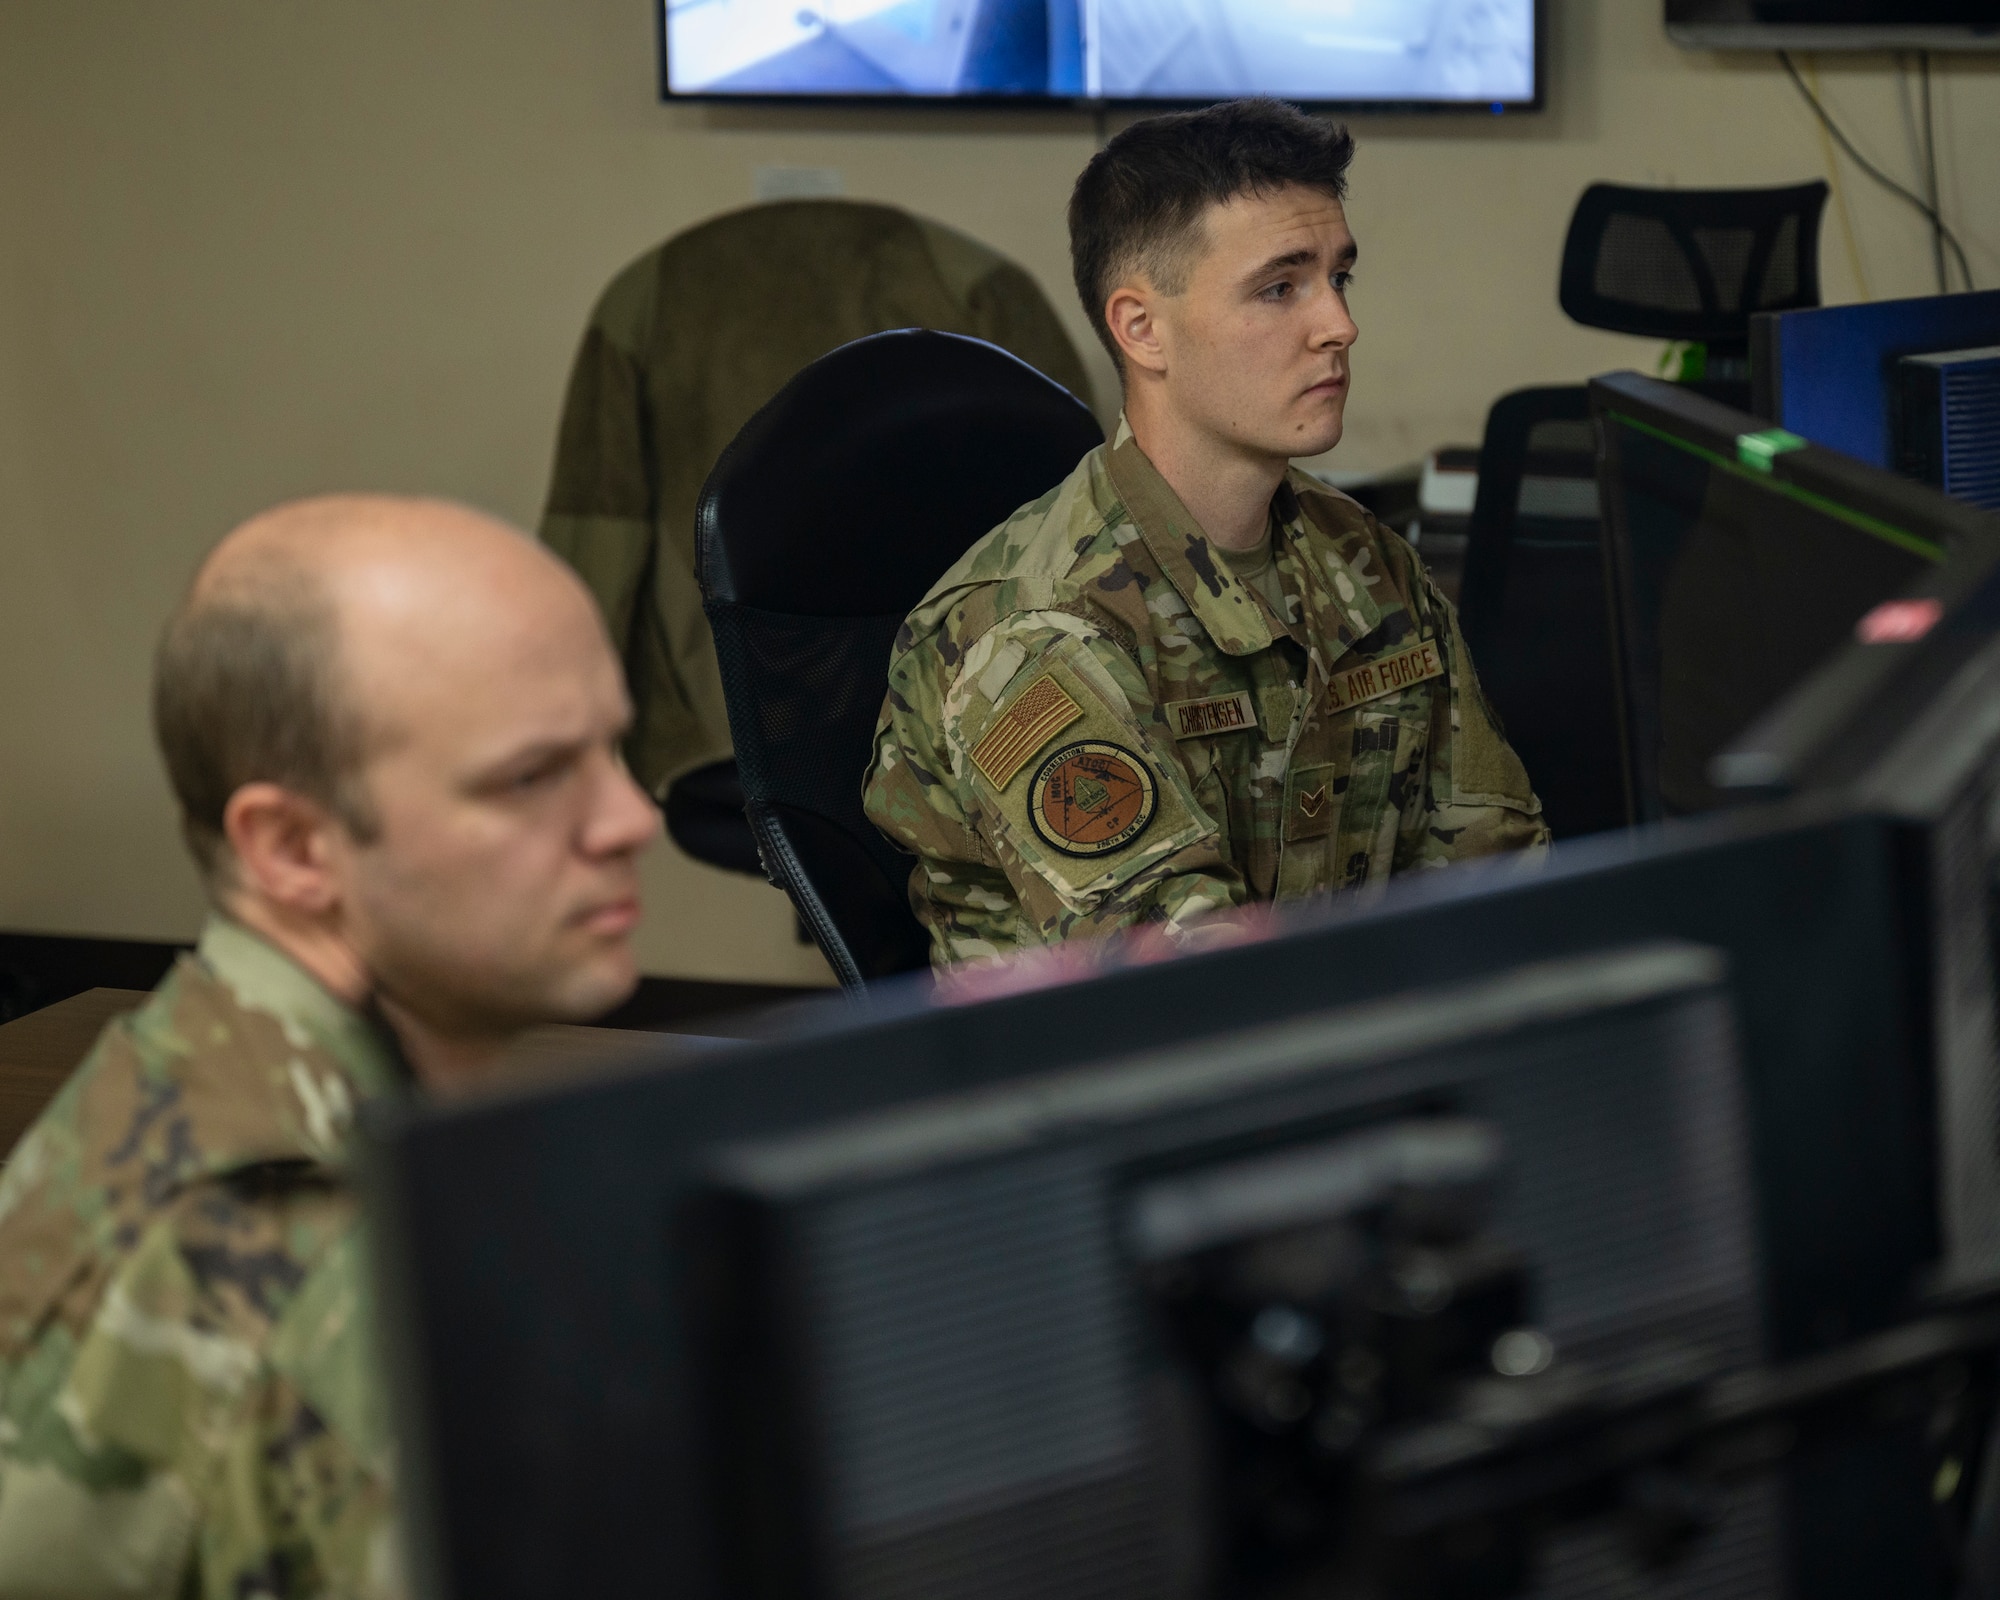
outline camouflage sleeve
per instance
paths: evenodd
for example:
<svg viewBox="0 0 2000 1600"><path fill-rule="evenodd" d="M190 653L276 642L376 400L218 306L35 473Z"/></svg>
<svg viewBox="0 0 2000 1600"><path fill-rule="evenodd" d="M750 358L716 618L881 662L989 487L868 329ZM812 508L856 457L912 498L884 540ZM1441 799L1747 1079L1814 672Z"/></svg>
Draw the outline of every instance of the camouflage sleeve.
<svg viewBox="0 0 2000 1600"><path fill-rule="evenodd" d="M1541 857L1550 839L1528 776L1481 690L1452 606L1425 574L1421 578L1428 610L1441 619L1448 655L1448 694L1439 697L1430 741L1427 780L1406 806L1394 867L1399 871L1439 866L1471 858L1518 851Z"/></svg>
<svg viewBox="0 0 2000 1600"><path fill-rule="evenodd" d="M1067 612L1030 612L1008 617L980 636L948 672L922 649L895 662L866 803L877 824L919 856L911 887L913 907L931 931L939 965L1153 922L1177 931L1210 911L1244 902L1245 886L1222 854L1219 828L1200 806L1177 754L1152 731L1158 719L1141 673L1114 641Z"/></svg>
<svg viewBox="0 0 2000 1600"><path fill-rule="evenodd" d="M308 1395L315 1386L335 1395L359 1376L366 1331L349 1301L342 1268L301 1276L290 1247L330 1221L312 1205L275 1217L211 1194L178 1218L156 1221L108 1284L87 1323L40 1340L9 1378L0 1441L0 1594L239 1600L243 1596L392 1600L404 1593L385 1459L365 1450ZM290 1301L274 1327L267 1319L269 1305Z"/></svg>

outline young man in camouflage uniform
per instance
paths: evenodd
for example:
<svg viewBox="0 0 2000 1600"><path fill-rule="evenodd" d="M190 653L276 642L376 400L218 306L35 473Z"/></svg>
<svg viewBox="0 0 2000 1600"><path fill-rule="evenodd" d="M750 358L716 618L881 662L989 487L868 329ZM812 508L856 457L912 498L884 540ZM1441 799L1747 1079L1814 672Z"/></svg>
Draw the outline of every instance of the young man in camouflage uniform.
<svg viewBox="0 0 2000 1600"><path fill-rule="evenodd" d="M1114 138L1079 177L1068 213L1077 289L1124 382L1124 412L1112 441L973 547L910 615L897 640L865 803L876 825L918 856L910 892L940 965L1152 921L1175 931L1222 907L1378 886L1394 873L1546 844L1539 803L1479 691L1454 616L1413 551L1352 501L1288 465L1338 443L1356 330L1345 301L1356 249L1341 206L1352 143L1344 129L1264 100L1139 121Z"/></svg>
<svg viewBox="0 0 2000 1600"><path fill-rule="evenodd" d="M356 498L301 503L255 519L217 547L166 631L156 667L155 722L193 849L217 907L198 944L136 1013L112 1025L0 1175L0 1595L15 1597L387 1597L405 1593L393 1522L392 1447L374 1355L346 1146L356 1103L415 1081L442 1093L477 1079L519 1029L542 1020L584 1020L622 999L636 981L627 937L637 915L635 860L658 820L617 756L628 717L622 678L589 595L558 561L515 532L453 505Z"/></svg>

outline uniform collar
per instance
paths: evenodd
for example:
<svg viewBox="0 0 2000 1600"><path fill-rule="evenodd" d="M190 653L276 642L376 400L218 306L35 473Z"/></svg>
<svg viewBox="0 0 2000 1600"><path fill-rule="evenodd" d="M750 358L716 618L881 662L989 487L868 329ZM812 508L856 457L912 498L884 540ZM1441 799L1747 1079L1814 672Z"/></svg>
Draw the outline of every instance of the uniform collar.
<svg viewBox="0 0 2000 1600"><path fill-rule="evenodd" d="M335 1172L346 1168L353 1114L361 1101L397 1091L408 1079L392 1036L369 1017L340 1001L279 948L239 923L215 914L205 925L194 957L183 959L168 987L133 1019L145 1057L175 1060L171 1100L188 1129L175 1165L178 1176L215 1175L273 1162L306 1162Z"/></svg>
<svg viewBox="0 0 2000 1600"><path fill-rule="evenodd" d="M1123 414L1106 457L1107 471L1145 545L1218 648L1230 655L1247 655L1270 647L1274 637L1267 612L1215 551L1178 496L1140 448ZM1302 598L1307 609L1331 615L1358 639L1378 624L1382 614L1361 574L1355 571L1301 508L1291 474L1280 487L1272 503L1280 534L1300 554L1294 566L1309 592ZM1336 636L1330 639L1336 657L1347 645Z"/></svg>
<svg viewBox="0 0 2000 1600"><path fill-rule="evenodd" d="M290 1035L302 1033L342 1062L356 1089L366 1097L393 1091L408 1079L392 1037L378 1021L341 1001L277 946L235 920L217 914L209 916L196 949L197 958L231 991L242 1006L274 1015Z"/></svg>

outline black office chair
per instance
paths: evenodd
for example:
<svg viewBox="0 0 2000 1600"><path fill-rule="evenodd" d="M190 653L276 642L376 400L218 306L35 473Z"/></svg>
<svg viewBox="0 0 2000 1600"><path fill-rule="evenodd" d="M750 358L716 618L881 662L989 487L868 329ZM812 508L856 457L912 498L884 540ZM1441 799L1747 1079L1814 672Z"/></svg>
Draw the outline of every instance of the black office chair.
<svg viewBox="0 0 2000 1600"><path fill-rule="evenodd" d="M1694 386L1714 398L1747 410L1749 318L1751 314L1819 305L1818 232L1829 186L1815 181L1786 188L1714 190L1646 189L1595 183L1581 197L1572 218L1562 258L1559 298L1565 313L1582 325L1630 334L1704 345L1707 375Z"/></svg>
<svg viewBox="0 0 2000 1600"><path fill-rule="evenodd" d="M1461 625L1480 681L1543 802L1545 819L1558 839L1624 826L1626 814L1597 504L1594 443L1585 388L1564 386L1521 390L1500 399L1490 411L1479 461L1477 497L1468 532L1460 602Z"/></svg>
<svg viewBox="0 0 2000 1600"><path fill-rule="evenodd" d="M862 809L862 790L894 637L908 612L970 544L1065 477L1103 435L1088 408L1059 385L995 346L962 336L908 329L861 338L804 367L722 452L702 491L697 512L698 575L718 654L745 807L768 878L786 891L841 982L852 987L928 963L928 937L908 906L908 878L915 861L872 827Z"/></svg>

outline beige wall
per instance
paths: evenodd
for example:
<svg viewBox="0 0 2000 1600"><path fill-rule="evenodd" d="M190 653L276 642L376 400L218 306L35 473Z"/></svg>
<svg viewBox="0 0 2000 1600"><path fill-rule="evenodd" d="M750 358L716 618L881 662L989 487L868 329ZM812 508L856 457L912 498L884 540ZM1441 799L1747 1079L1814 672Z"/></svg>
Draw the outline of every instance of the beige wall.
<svg viewBox="0 0 2000 1600"><path fill-rule="evenodd" d="M837 168L849 193L926 212L1009 251L1066 302L1062 202L1094 139L1085 115L667 108L655 102L650 0L7 0L0 8L0 927L155 937L187 936L200 911L144 725L147 660L156 628L199 552L233 520L284 495L351 486L450 493L530 524L542 493L565 366L593 294L619 265L668 234L750 200L758 166ZM1475 440L1490 400L1518 385L1653 361L1657 347L1573 328L1554 304L1559 242L1576 193L1593 178L1694 185L1795 181L1824 171L1824 142L1773 61L1683 54L1662 39L1659 0L1554 0L1552 111L1523 119L1361 119L1351 214L1364 249L1355 304L1363 332L1343 468L1387 466L1446 440ZM664 846L653 859L644 957L654 972L796 980L822 973L774 890L686 863ZM2000 285L2000 58L1957 58L1942 68L1945 194L1983 286ZM1854 245L1831 212L1821 251L1830 299L1903 294L1929 288L1928 241L1913 214L1846 170ZM1912 171L1893 69L1875 58L1823 66L1822 81L1867 153L1901 176Z"/></svg>

